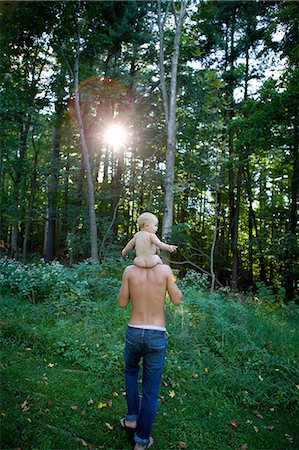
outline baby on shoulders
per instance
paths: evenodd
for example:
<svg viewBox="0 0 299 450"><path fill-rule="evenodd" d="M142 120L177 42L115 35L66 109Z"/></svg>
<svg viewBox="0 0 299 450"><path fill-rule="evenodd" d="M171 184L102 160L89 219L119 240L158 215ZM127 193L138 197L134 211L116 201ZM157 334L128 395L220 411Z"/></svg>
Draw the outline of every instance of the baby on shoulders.
<svg viewBox="0 0 299 450"><path fill-rule="evenodd" d="M159 249L171 252L176 252L177 246L173 245L169 245L161 241L156 235L158 227L158 220L156 216L148 212L144 212L138 219L138 222L140 229L122 250L122 255L126 256L130 250L135 248L136 252L136 256L134 260L134 264L140 267L151 268L158 264L164 264L156 252L160 253Z"/></svg>

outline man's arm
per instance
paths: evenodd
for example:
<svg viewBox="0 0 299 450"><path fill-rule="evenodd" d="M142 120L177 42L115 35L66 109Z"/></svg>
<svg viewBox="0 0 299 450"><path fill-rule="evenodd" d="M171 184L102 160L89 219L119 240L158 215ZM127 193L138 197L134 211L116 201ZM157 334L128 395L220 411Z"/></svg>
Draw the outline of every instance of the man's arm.
<svg viewBox="0 0 299 450"><path fill-rule="evenodd" d="M135 235L127 244L122 251L122 255L125 256L127 255L129 251L133 249L135 246L136 240Z"/></svg>
<svg viewBox="0 0 299 450"><path fill-rule="evenodd" d="M156 246L162 250L163 250L167 251L172 252L176 251L177 247L178 246L172 245L170 245L163 242L153 233L151 233L151 240Z"/></svg>
<svg viewBox="0 0 299 450"><path fill-rule="evenodd" d="M171 300L174 305L178 306L182 304L182 293L175 283L173 279L173 273L169 266L168 268L167 273L167 290Z"/></svg>
<svg viewBox="0 0 299 450"><path fill-rule="evenodd" d="M127 305L129 301L130 297L129 282L128 271L129 267L128 267L124 270L122 280L122 285L117 296L117 300L119 305L119 307L125 308Z"/></svg>

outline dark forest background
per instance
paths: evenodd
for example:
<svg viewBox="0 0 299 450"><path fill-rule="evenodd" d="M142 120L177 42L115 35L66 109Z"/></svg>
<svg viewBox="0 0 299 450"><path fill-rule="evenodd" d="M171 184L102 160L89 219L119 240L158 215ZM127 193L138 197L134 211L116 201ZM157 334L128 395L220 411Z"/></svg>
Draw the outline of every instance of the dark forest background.
<svg viewBox="0 0 299 450"><path fill-rule="evenodd" d="M172 257L172 266L184 274L188 267L207 274L216 285L246 291L270 285L276 290L284 288L287 301L295 297L298 278L297 206L299 174L298 147L298 3L294 1L221 1L159 2L115 1L3 1L1 5L1 68L0 241L2 254L25 261L43 257L47 262L57 259L69 265L90 257L102 261L111 257L120 259L121 248L137 229L137 216L144 211L151 211L159 217L161 226L158 234L180 248ZM181 7L184 2L186 10L179 37L179 53L176 80L176 119L173 169L169 168L166 156L169 145L169 131L161 80L164 75L166 91L171 95L174 80L173 59ZM110 123L120 123L127 132L127 141L116 150L104 140L105 130ZM165 196L166 183L174 195L172 208ZM169 228L162 227L164 215L173 213ZM80 113L75 107L80 100Z"/></svg>

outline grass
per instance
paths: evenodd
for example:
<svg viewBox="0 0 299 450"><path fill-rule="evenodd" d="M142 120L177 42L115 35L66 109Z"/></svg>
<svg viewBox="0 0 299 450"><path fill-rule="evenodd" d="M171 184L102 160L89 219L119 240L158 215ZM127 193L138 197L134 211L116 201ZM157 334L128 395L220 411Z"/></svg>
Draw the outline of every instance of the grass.
<svg viewBox="0 0 299 450"><path fill-rule="evenodd" d="M156 449L163 450L185 448L192 450L203 449L299 449L298 406L299 381L296 366L299 345L297 319L299 310L294 307L269 308L262 303L243 302L216 294L212 295L186 288L184 308L176 308L167 302L166 313L168 328L168 352L160 394L160 404L153 430ZM110 285L108 297L84 298L84 302L48 302L32 304L19 295L3 294L1 298L2 350L2 405L1 410L2 422L1 449L130 449L124 433L117 426L126 409L123 374L123 342L129 311L118 308Z"/></svg>

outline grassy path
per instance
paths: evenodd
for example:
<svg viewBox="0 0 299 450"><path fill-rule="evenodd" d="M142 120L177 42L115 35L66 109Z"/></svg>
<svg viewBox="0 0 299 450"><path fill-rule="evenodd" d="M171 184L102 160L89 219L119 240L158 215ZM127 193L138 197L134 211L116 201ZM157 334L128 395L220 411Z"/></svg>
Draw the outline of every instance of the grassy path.
<svg viewBox="0 0 299 450"><path fill-rule="evenodd" d="M166 312L169 332L168 353L160 395L160 405L153 431L156 450L187 448L191 450L204 449L299 449L298 405L299 381L296 369L296 356L298 352L298 311L289 307L273 312L262 307L214 297L202 297L190 291L185 294L184 311L175 309L167 303ZM123 337L129 312L118 309L113 297L103 300L85 301L80 304L31 304L19 297L3 295L1 308L2 340L1 368L2 372L1 410L2 424L1 449L130 449L126 436L118 427L118 421L125 411L123 372Z"/></svg>

